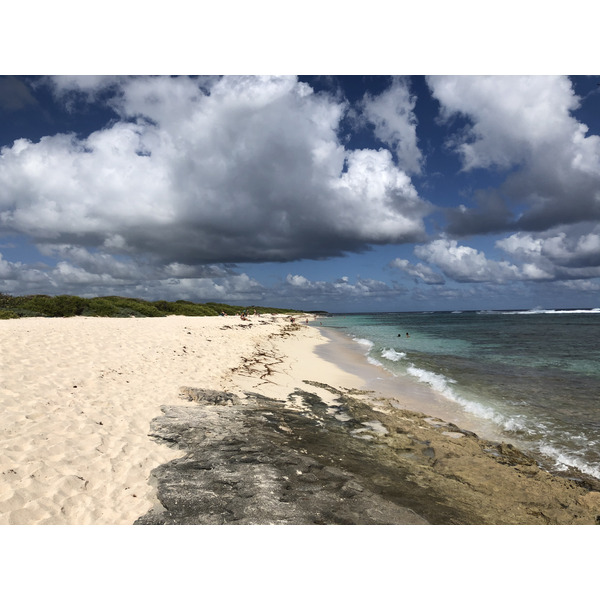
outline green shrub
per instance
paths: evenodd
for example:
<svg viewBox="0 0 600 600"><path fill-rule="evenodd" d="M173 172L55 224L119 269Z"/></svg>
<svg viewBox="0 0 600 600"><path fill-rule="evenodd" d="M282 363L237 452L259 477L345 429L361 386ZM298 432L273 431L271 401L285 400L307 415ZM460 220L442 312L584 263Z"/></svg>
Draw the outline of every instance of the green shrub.
<svg viewBox="0 0 600 600"><path fill-rule="evenodd" d="M87 301L82 298L74 296L62 296L52 297L44 295L25 296L16 302L15 301L13 310L31 315L57 317L74 316L82 313L86 305Z"/></svg>
<svg viewBox="0 0 600 600"><path fill-rule="evenodd" d="M166 314L155 307L153 304L147 301L137 299L113 296L99 298L112 306L115 314L110 316L137 316L156 317L163 316Z"/></svg>
<svg viewBox="0 0 600 600"><path fill-rule="evenodd" d="M4 320L7 319L18 319L19 315L13 311L10 310L0 309L0 319Z"/></svg>
<svg viewBox="0 0 600 600"><path fill-rule="evenodd" d="M162 300L152 302L152 305L156 307L160 312L167 314L174 314L177 309L175 303L170 302Z"/></svg>
<svg viewBox="0 0 600 600"><path fill-rule="evenodd" d="M212 302L202 304L184 300L179 300L172 302L161 300L152 302L140 299L115 296L98 297L90 299L85 299L77 296L63 295L54 297L46 295L35 295L15 297L0 292L0 310L21 317L65 317L81 315L86 316L111 317L159 317L169 315L198 316L213 316L223 314L232 315L247 311L251 313L255 310L260 313L290 313L299 312L294 310L259 307L245 307Z"/></svg>
<svg viewBox="0 0 600 600"><path fill-rule="evenodd" d="M210 302L205 305L211 308L215 313L219 315L223 312L227 315L234 315L243 312L246 308L238 306L233 306L220 303Z"/></svg>
<svg viewBox="0 0 600 600"><path fill-rule="evenodd" d="M8 309L12 308L15 303L15 298L7 294L1 293L0 294L0 309Z"/></svg>
<svg viewBox="0 0 600 600"><path fill-rule="evenodd" d="M83 311L82 316L114 317L117 311L116 307L109 301L104 298L93 298L89 300L88 307Z"/></svg>

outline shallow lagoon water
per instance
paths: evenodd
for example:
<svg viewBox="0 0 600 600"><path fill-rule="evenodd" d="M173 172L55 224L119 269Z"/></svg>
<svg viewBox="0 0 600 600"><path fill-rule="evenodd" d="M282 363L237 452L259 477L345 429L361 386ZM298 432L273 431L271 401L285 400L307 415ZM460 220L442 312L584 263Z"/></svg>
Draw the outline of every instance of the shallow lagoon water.
<svg viewBox="0 0 600 600"><path fill-rule="evenodd" d="M584 311L489 311L332 315L322 320L323 328L343 334L353 342L371 364L382 367L389 373L406 381L426 386L447 402L449 410L454 408L493 428L537 456L543 465L553 470L564 471L572 467L600 479L600 315L600 309Z"/></svg>

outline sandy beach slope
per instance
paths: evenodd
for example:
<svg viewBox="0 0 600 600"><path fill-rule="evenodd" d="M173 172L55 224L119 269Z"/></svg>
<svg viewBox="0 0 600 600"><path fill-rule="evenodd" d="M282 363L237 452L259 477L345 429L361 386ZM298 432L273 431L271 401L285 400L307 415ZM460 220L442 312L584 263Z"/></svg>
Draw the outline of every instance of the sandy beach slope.
<svg viewBox="0 0 600 600"><path fill-rule="evenodd" d="M338 367L317 352L327 341L316 328L306 326L307 315L293 324L286 316L262 315L243 321L238 317L182 317L114 319L86 317L62 319L34 318L0 321L0 524L131 524L154 508L162 510L152 469L186 456L185 446L159 442L149 434L157 418L165 419L160 407L189 407L197 388L230 392L240 399L240 407L200 405L209 438L227 437L229 432L215 432L209 427L239 427L231 415L259 415L264 425L277 413L276 430L261 429L257 440L282 438L284 452L294 450L312 473L291 469L287 495L301 505L309 482L316 498L320 492L318 477L327 472L344 481L345 506L371 499L406 507L430 523L593 523L600 520L600 492L545 473L509 446L489 444L447 422L408 411L401 401L364 393L366 382L359 368ZM300 437L293 429L302 418L309 426ZM336 519L336 508L330 517L313 522L362 522ZM307 447L302 437L314 435L317 446ZM288 522L285 513L278 522ZM335 492L329 499L338 503Z"/></svg>
<svg viewBox="0 0 600 600"><path fill-rule="evenodd" d="M150 421L160 414L160 405L186 404L179 391L182 386L202 387L232 391L267 389L284 397L296 385L288 371L300 362L299 351L305 357L301 365L314 375L317 358L310 349L319 343L319 332L303 326L305 338L290 339L286 365L275 359L269 338L290 323L281 316L268 315L244 321L236 317L181 317L122 319L79 317L63 319L30 318L0 322L0 524L128 524L156 503L155 489L148 483L151 469L182 454L148 438ZM327 380L343 385L360 384L360 380L326 363Z"/></svg>

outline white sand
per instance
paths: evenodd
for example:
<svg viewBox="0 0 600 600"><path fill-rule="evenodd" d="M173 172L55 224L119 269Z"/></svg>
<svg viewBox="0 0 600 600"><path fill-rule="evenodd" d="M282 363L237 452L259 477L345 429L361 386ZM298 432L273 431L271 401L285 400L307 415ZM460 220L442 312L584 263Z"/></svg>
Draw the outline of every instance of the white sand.
<svg viewBox="0 0 600 600"><path fill-rule="evenodd" d="M82 317L63 319L32 318L0 321L0 524L128 524L149 510L157 500L149 480L151 469L182 454L148 438L151 419L160 415L160 405L185 403L178 393L183 386L228 390L241 395L246 390L283 398L296 387L311 388L300 382L305 379L327 382L333 386L358 387L364 382L314 355L314 349L325 341L317 330L303 325L292 336L277 336L289 323L282 317L251 317L247 323L236 317L170 317L163 318L117 319Z"/></svg>

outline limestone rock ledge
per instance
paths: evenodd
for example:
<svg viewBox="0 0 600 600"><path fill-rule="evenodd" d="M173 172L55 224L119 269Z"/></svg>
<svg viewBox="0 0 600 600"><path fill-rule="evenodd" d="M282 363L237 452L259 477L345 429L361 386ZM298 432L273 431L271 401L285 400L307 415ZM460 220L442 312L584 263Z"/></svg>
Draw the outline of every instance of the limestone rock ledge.
<svg viewBox="0 0 600 600"><path fill-rule="evenodd" d="M533 460L508 444L493 444L455 426L421 414L395 408L393 399L370 399L353 390L334 390L328 385L304 382L339 394L335 401L324 402L318 394L299 390L283 401L248 392L244 399L222 391L181 388L191 406L162 406L163 415L151 421L151 435L157 442L180 448L186 455L153 470L159 505L138 519L135 524L429 524L592 524L600 521L600 492L574 481L552 475L540 469Z"/></svg>

